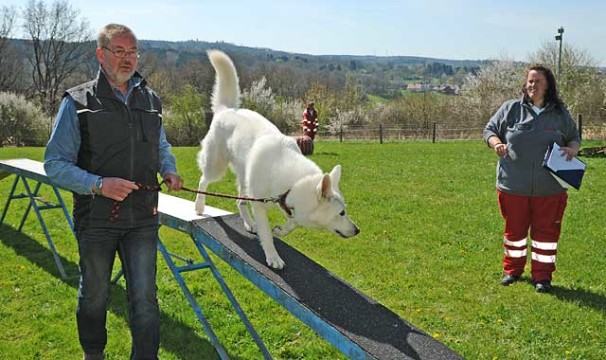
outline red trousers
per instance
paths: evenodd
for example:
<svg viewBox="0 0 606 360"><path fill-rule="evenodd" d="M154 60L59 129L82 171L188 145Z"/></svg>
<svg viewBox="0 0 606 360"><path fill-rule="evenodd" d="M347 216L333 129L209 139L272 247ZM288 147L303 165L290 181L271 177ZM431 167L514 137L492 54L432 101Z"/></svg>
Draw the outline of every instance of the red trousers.
<svg viewBox="0 0 606 360"><path fill-rule="evenodd" d="M527 258L527 243L529 233L531 242L531 277L534 282L551 281L555 266L557 251L557 246L561 229L561 224L566 206L568 196L566 192L550 196L525 196L508 194L497 190L500 210L505 221L504 240L504 254L503 263L504 273L518 276L523 273Z"/></svg>

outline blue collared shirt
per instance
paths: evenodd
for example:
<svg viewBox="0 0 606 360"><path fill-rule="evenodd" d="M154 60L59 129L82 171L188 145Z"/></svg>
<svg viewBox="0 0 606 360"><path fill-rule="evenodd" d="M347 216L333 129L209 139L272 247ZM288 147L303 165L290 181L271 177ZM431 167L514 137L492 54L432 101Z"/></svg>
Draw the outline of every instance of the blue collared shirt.
<svg viewBox="0 0 606 360"><path fill-rule="evenodd" d="M93 186L100 176L87 172L76 165L81 142L81 137L78 118L75 103L72 97L68 95L63 98L54 124L51 136L46 147L44 158L44 168L49 178L59 187L81 194L92 194ZM165 128L161 125L160 132L159 147L160 171L163 177L168 173L177 174L175 157L171 154L171 146L166 139ZM143 79L137 78L130 78L127 93L123 94L118 88L113 89L117 97L126 104L132 91Z"/></svg>

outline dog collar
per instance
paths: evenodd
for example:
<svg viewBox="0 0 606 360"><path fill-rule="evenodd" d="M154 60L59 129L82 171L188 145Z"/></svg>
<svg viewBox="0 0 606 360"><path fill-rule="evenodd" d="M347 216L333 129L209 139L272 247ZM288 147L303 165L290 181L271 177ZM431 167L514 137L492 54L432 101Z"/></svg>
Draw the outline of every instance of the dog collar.
<svg viewBox="0 0 606 360"><path fill-rule="evenodd" d="M290 189L286 191L286 192L279 196L277 203L279 204L279 205L285 212L289 217L292 217L293 215L293 211L294 209L290 207L286 204L286 198L288 195L290 191Z"/></svg>

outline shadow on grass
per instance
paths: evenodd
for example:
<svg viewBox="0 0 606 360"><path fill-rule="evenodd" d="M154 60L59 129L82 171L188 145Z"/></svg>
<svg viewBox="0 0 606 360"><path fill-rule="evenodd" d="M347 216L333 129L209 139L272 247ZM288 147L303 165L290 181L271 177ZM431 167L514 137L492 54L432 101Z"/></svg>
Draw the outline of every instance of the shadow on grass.
<svg viewBox="0 0 606 360"><path fill-rule="evenodd" d="M315 151L313 155L324 156L328 156L335 157L340 155L339 153L333 152L319 151Z"/></svg>
<svg viewBox="0 0 606 360"><path fill-rule="evenodd" d="M560 300L575 303L581 306L590 307L606 314L606 296L598 294L582 289L571 289L555 285L554 284L550 293L544 294L554 296ZM534 287L534 282L529 278L524 278L523 281Z"/></svg>
<svg viewBox="0 0 606 360"><path fill-rule="evenodd" d="M557 286L554 286L551 294L561 300L575 303L582 306L590 307L600 311L606 315L606 296L590 292L586 290L580 289L570 289Z"/></svg>
<svg viewBox="0 0 606 360"><path fill-rule="evenodd" d="M34 239L6 225L1 225L0 230L0 242L6 246L12 248L18 256L25 258L54 277L61 280L76 290L78 287L78 265L60 255L61 260L68 275L68 279L62 279L53 259L52 252ZM215 350L209 341L196 334L194 329L162 312L160 314L161 338L161 347L181 359L219 358ZM127 320L126 291L120 286L112 284L108 310L117 316ZM73 318L66 321L73 321L75 327L75 314Z"/></svg>

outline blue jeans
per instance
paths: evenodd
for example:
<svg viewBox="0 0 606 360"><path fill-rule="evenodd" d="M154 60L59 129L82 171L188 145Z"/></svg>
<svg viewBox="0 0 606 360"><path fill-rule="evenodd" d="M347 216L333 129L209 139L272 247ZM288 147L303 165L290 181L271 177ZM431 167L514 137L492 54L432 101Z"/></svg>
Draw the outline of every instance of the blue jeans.
<svg viewBox="0 0 606 360"><path fill-rule="evenodd" d="M157 301L156 273L158 225L132 229L88 228L77 230L80 260L80 280L78 296L78 305L76 314L80 343L85 353L94 354L103 352L107 342L106 318L112 269L116 252L119 254L126 283L128 310L128 320L132 337L131 359L157 359L159 344L159 309Z"/></svg>

